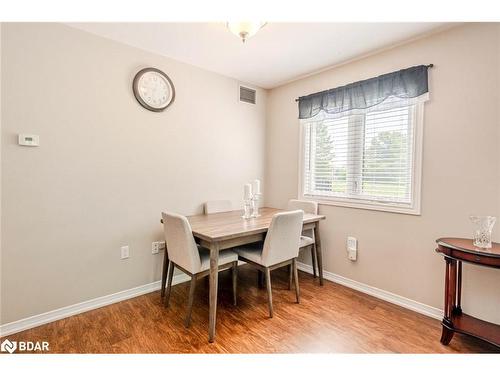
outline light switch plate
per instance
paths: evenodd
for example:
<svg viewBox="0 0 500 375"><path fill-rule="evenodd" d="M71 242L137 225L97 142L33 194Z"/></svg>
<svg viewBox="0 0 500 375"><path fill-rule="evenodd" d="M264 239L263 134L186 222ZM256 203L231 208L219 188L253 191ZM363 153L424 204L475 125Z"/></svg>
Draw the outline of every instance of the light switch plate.
<svg viewBox="0 0 500 375"><path fill-rule="evenodd" d="M121 249L121 259L125 259L129 258L130 254L129 250L129 246L122 246Z"/></svg>

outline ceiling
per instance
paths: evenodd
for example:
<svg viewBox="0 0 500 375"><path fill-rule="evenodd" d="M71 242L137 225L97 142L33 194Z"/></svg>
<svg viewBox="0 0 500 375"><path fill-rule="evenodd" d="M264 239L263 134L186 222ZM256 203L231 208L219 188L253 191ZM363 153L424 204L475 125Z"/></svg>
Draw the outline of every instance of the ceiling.
<svg viewBox="0 0 500 375"><path fill-rule="evenodd" d="M71 23L70 26L165 56L227 76L234 78L242 82L264 88L272 88L302 76L405 41L444 27L444 23L268 23L254 36L244 43L228 31L223 22L219 23Z"/></svg>

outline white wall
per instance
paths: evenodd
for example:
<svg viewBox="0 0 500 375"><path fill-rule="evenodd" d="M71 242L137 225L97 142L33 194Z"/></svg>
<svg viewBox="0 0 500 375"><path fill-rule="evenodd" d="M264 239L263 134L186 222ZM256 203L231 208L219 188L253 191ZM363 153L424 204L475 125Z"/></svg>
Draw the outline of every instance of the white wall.
<svg viewBox="0 0 500 375"><path fill-rule="evenodd" d="M162 238L160 219L162 210L171 210L186 214L201 212L201 203L210 199L229 199L240 205L243 184L251 179L263 178L264 167L266 91L258 89L258 105L239 103L237 99L237 81L62 25L61 24L3 24L2 41L2 213L1 324L154 281L160 279L162 255L151 255L151 242ZM148 66L158 67L169 75L176 88L176 101L163 113L148 112L136 102L131 87L133 76L139 69ZM17 133L34 133L40 136L40 148L19 147L17 143ZM131 259L120 261L120 245L130 245Z"/></svg>
<svg viewBox="0 0 500 375"><path fill-rule="evenodd" d="M321 225L325 269L329 271L403 296L442 309L444 282L444 261L435 252L435 239L441 236L471 236L472 227L468 218L471 214L500 216L500 154L499 147L500 125L500 24L467 24L293 82L271 90L268 96L266 147L266 205L285 207L287 200L298 196L298 161L299 127L297 105L294 99L298 97L415 65L432 63L436 66L430 70L430 101L425 104L422 200L422 216L416 216L321 205L320 212L328 217ZM500 271L464 265L463 309L500 324ZM346 235L356 236L359 242L359 257L356 263L349 262L345 250ZM494 239L500 241L500 222L494 232Z"/></svg>

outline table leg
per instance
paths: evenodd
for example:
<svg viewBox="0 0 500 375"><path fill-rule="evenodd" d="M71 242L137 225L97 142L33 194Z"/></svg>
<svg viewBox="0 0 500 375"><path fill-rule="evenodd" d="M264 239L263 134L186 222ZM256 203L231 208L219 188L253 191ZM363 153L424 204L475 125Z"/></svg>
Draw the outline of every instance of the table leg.
<svg viewBox="0 0 500 375"><path fill-rule="evenodd" d="M456 278L457 274L456 265L456 260L449 258L445 258L446 265L445 280L445 290L444 313L444 317L442 323L442 334L440 342L444 345L448 345L452 338L454 333L453 328L452 318L453 310L456 299Z"/></svg>
<svg viewBox="0 0 500 375"><path fill-rule="evenodd" d="M451 259L450 264L450 271L449 275L450 279L449 278L448 306L450 321L455 307L456 299L457 276L457 262L455 259Z"/></svg>
<svg viewBox="0 0 500 375"><path fill-rule="evenodd" d="M461 261L457 261L458 268L457 269L457 294L455 311L458 315L462 313L461 304L461 293L462 285L461 287L462 281L462 263Z"/></svg>
<svg viewBox="0 0 500 375"><path fill-rule="evenodd" d="M311 262L313 270L313 277L315 278L317 277L316 270L316 251L315 244L314 244L310 246L311 250Z"/></svg>
<svg viewBox="0 0 500 375"><path fill-rule="evenodd" d="M164 256L163 261L162 275L161 284L161 296L162 300L165 294L165 291L167 276L169 259L167 249L165 244Z"/></svg>
<svg viewBox="0 0 500 375"><path fill-rule="evenodd" d="M323 270L322 255L321 242L319 230L319 222L317 222L314 227L314 236L315 240L316 256L318 265L318 269L320 285L323 286Z"/></svg>
<svg viewBox="0 0 500 375"><path fill-rule="evenodd" d="M216 323L217 294L218 286L218 267L219 247L219 243L212 243L210 247L210 276L209 299L209 342L214 342L215 337Z"/></svg>

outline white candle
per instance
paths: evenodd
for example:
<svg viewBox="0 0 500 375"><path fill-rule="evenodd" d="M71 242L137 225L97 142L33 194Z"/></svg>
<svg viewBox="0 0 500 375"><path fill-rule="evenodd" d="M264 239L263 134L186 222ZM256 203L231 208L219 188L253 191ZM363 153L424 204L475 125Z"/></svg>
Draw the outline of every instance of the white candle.
<svg viewBox="0 0 500 375"><path fill-rule="evenodd" d="M252 196L252 185L247 183L247 184L244 185L244 199L250 199Z"/></svg>
<svg viewBox="0 0 500 375"><path fill-rule="evenodd" d="M254 194L261 194L260 182L261 181L257 179L253 181L253 188Z"/></svg>

